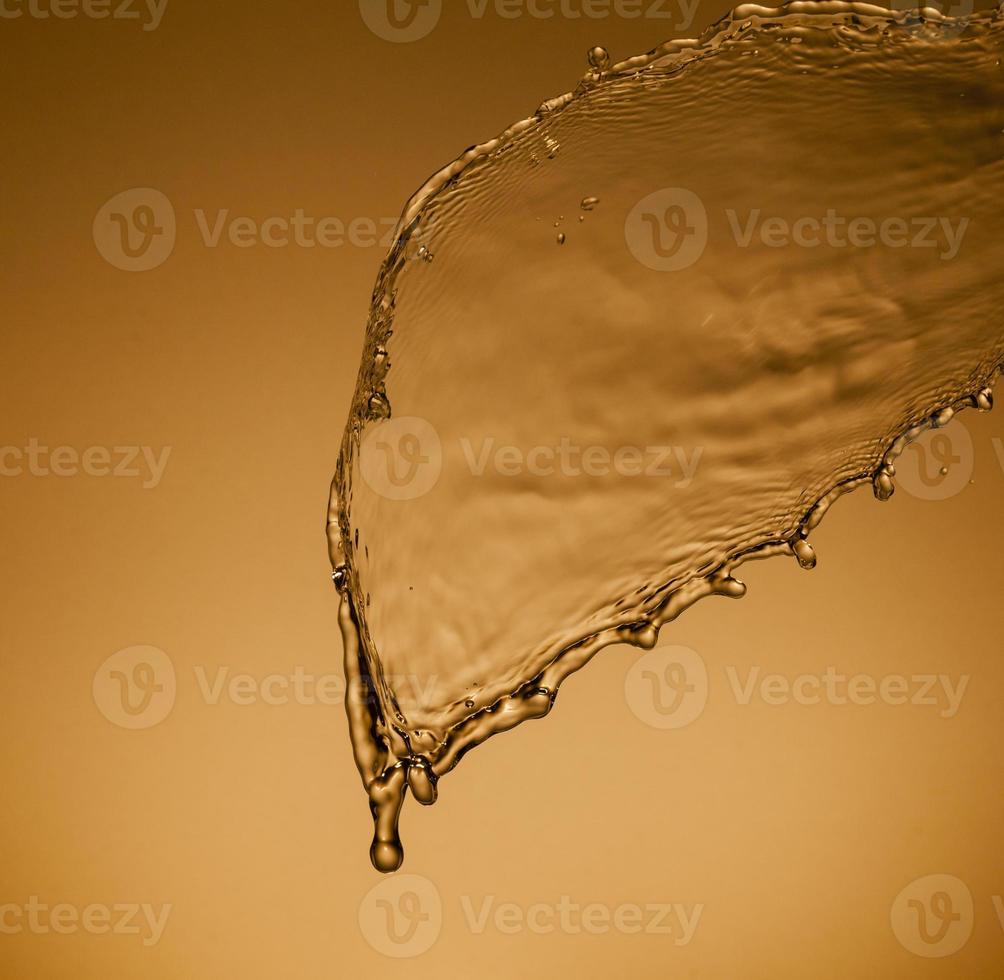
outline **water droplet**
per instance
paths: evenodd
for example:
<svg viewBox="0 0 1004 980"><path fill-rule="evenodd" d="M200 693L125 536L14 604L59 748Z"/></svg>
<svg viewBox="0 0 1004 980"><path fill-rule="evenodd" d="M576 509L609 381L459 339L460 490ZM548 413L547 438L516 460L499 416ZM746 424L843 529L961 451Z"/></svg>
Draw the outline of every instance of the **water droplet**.
<svg viewBox="0 0 1004 980"><path fill-rule="evenodd" d="M801 568L808 570L815 568L817 563L817 557L811 545L804 539L799 537L792 542L791 546L794 554Z"/></svg>
<svg viewBox="0 0 1004 980"><path fill-rule="evenodd" d="M418 250L417 257L423 261L429 263L433 262L434 255L428 248L426 245L421 245Z"/></svg>
<svg viewBox="0 0 1004 980"><path fill-rule="evenodd" d="M599 202L600 204L599 198L591 196L588 196L583 198L580 204L581 209L585 211L592 211Z"/></svg>
<svg viewBox="0 0 1004 980"><path fill-rule="evenodd" d="M564 232L557 234L557 245L564 245L566 241L566 236Z"/></svg>
<svg viewBox="0 0 1004 980"><path fill-rule="evenodd" d="M608 51L605 47L597 45L590 49L587 55L589 65L598 71L604 71L608 69L610 65L610 56Z"/></svg>
<svg viewBox="0 0 1004 980"><path fill-rule="evenodd" d="M874 493L877 499L884 502L889 500L895 494L895 487L892 478L895 472L893 467L886 465L879 470L874 479L873 484Z"/></svg>

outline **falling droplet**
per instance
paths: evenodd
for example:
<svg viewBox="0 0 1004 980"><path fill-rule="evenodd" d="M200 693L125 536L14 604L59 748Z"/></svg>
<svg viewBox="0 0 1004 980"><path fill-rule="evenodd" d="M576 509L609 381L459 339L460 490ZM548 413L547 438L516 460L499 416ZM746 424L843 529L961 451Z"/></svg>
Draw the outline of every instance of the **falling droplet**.
<svg viewBox="0 0 1004 980"><path fill-rule="evenodd" d="M800 537L794 540L791 545L794 554L801 568L808 570L815 568L817 563L817 557L811 545L804 539Z"/></svg>
<svg viewBox="0 0 1004 980"><path fill-rule="evenodd" d="M562 232L557 235L557 245L564 245L566 241L566 234Z"/></svg>

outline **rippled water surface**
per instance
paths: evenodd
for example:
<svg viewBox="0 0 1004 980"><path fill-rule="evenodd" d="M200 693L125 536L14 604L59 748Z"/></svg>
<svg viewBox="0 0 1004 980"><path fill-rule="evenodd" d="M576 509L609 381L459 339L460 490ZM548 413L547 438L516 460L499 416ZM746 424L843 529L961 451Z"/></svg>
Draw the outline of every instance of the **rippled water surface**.
<svg viewBox="0 0 1004 980"><path fill-rule="evenodd" d="M865 483L886 498L895 485L895 457L909 438L968 404L986 408L1004 351L1004 237L1004 47L998 14L954 20L841 3L799 3L780 9L743 6L696 41L672 43L612 67L600 48L576 93L554 100L495 140L474 148L431 180L410 202L377 283L359 379L334 483L329 529L350 677L369 679L374 696L349 708L354 749L377 823L373 862L385 871L401 864L396 820L407 785L422 802L434 801L437 779L486 736L547 712L562 678L612 641L652 646L660 626L703 595L741 596L744 587L729 574L745 557L784 554L810 568L815 558L806 539L835 494Z"/></svg>

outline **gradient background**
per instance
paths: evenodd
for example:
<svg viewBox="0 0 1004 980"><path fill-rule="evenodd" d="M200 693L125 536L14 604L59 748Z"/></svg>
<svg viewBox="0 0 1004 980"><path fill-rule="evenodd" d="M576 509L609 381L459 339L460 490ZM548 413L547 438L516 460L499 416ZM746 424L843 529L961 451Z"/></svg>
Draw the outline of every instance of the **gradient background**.
<svg viewBox="0 0 1004 980"><path fill-rule="evenodd" d="M638 652L614 647L566 684L550 718L488 743L449 776L434 809L404 808L405 872L428 878L442 899L441 934L428 952L395 965L358 921L364 896L381 880L367 860L371 825L340 706L206 703L194 674L340 673L341 649L323 531L328 487L356 374L368 304L383 248L205 247L192 211L238 215L389 219L430 172L576 83L591 44L605 43L616 60L702 29L728 8L703 1L689 27L672 1L669 19L476 17L450 0L436 29L415 43L390 43L366 29L356 4L170 1L157 31L121 19L0 19L3 85L1 444L173 447L162 483L146 490L136 478L0 477L3 539L0 779L4 787L0 903L171 903L161 942L147 949L138 936L0 934L0 976L41 978L332 977L406 970L410 976L733 977L996 977L1004 964L1004 934L993 900L1004 893L1000 628L1002 466L992 439L1004 437L1001 417L964 415L975 449L973 484L939 504L900 493L885 506L863 491L841 502L813 538L821 565L810 575L786 561L744 568L751 595L740 603L708 600L662 634L700 653L711 676L707 710L685 729L658 732L635 717L624 699L625 674ZM956 718L926 706L737 705L723 673L726 665L769 673L970 674L971 681ZM557 903L564 894L579 903L704 905L694 940L685 948L660 935L471 932L460 902ZM902 947L889 925L892 899L913 880L937 872L962 878L975 900L972 938L954 957L924 960ZM163 266L139 274L104 261L91 234L95 213L115 194L139 186L164 192L178 217L177 246ZM141 643L166 651L178 679L174 710L156 727L131 732L105 719L91 694L96 671L116 651Z"/></svg>

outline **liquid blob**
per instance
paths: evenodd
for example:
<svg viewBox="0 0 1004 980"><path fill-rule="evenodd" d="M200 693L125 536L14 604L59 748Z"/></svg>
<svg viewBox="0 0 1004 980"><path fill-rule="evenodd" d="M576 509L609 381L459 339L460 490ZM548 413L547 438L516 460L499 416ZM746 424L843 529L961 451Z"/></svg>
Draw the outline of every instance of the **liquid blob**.
<svg viewBox="0 0 1004 980"><path fill-rule="evenodd" d="M377 827L370 857L383 872L401 866L398 816L407 790L426 805L436 799L437 781L484 738L549 712L561 681L613 642L652 648L662 626L705 595L740 597L746 590L732 572L748 559L784 554L808 569L817 561L807 538L836 496L865 484L884 500L895 490L895 459L921 432L969 405L987 409L1004 352L1004 84L1001 17L995 12L959 19L852 3L797 3L777 9L743 5L694 41L675 41L613 66L594 48L580 86L441 170L408 203L376 284L362 364L334 480L328 526L350 688L369 692L347 704L353 748Z"/></svg>

